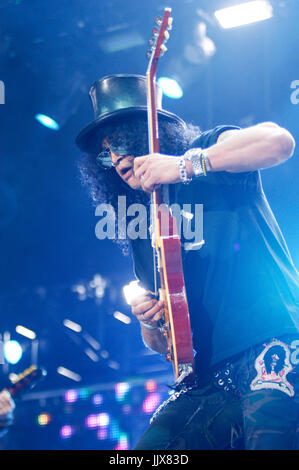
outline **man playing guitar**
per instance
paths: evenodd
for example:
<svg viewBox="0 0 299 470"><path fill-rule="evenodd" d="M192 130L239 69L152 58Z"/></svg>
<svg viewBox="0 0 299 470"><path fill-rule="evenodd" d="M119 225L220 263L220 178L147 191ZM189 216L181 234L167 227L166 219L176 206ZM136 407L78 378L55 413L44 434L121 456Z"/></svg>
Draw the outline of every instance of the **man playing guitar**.
<svg viewBox="0 0 299 470"><path fill-rule="evenodd" d="M158 187L168 186L170 201L180 204L203 204L204 244L198 249L182 250L185 281L191 321L193 347L195 351L195 374L191 383L184 380L176 385L174 393L158 410L135 449L227 449L242 441L245 449L294 449L298 415L298 326L298 274L290 257L286 244L264 194L259 170L281 164L293 155L294 140L288 131L271 122L265 122L243 129L233 126L219 126L205 132L182 121L179 117L159 108L160 153L147 155L146 77L118 74L99 80L90 91L97 118L78 135L77 144L85 153L80 164L81 173L96 203L105 202L117 209L117 196L126 195L127 204L139 202L148 207L150 194ZM165 312L165 300L153 296L153 265L151 239L116 240L124 251L131 249L136 276L147 290L145 294L132 302L132 312L140 322L143 338L148 347L166 355L168 348L161 322Z"/></svg>

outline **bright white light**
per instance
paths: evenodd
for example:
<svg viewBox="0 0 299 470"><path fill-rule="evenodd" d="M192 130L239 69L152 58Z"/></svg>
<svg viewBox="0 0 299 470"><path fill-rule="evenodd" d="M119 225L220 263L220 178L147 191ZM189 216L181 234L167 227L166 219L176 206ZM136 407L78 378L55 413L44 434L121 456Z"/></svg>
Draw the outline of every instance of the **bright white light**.
<svg viewBox="0 0 299 470"><path fill-rule="evenodd" d="M123 293L127 303L130 305L131 305L132 300L140 296L146 292L145 289L141 287L138 281L132 281L131 283L123 287Z"/></svg>
<svg viewBox="0 0 299 470"><path fill-rule="evenodd" d="M57 368L57 372L61 375L62 375L70 379L78 382L81 381L81 376L78 374L64 367L61 366Z"/></svg>
<svg viewBox="0 0 299 470"><path fill-rule="evenodd" d="M63 322L64 326L78 333L82 331L82 326L76 323L71 320L67 319L66 318Z"/></svg>
<svg viewBox="0 0 299 470"><path fill-rule="evenodd" d="M158 83L162 89L163 93L170 98L179 99L183 96L183 91L181 87L177 81L173 79L166 77L163 77L159 78Z"/></svg>
<svg viewBox="0 0 299 470"><path fill-rule="evenodd" d="M18 363L22 356L23 351L21 346L17 341L11 340L10 341L6 341L4 344L4 356L7 362L11 364L15 364Z"/></svg>
<svg viewBox="0 0 299 470"><path fill-rule="evenodd" d="M97 362L99 359L98 355L90 348L86 348L84 352L85 352L85 353L93 362Z"/></svg>
<svg viewBox="0 0 299 470"><path fill-rule="evenodd" d="M32 340L36 338L36 336L35 332L23 326L19 325L16 328L16 332L19 334L24 336Z"/></svg>
<svg viewBox="0 0 299 470"><path fill-rule="evenodd" d="M98 423L100 427L104 427L109 425L110 419L110 418L109 414L105 413L100 413L98 416Z"/></svg>
<svg viewBox="0 0 299 470"><path fill-rule="evenodd" d="M88 333L84 332L83 334L83 338L96 350L99 350L101 346L99 342L90 335Z"/></svg>
<svg viewBox="0 0 299 470"><path fill-rule="evenodd" d="M126 324L130 324L131 323L131 319L130 317L126 315L121 312L117 311L115 311L113 315L116 319Z"/></svg>
<svg viewBox="0 0 299 470"><path fill-rule="evenodd" d="M215 15L218 21L223 28L231 28L265 20L271 18L273 15L273 10L271 4L266 0L256 0L233 6L215 11Z"/></svg>
<svg viewBox="0 0 299 470"><path fill-rule="evenodd" d="M39 122L46 127L51 129L54 130L59 130L60 128L59 124L53 119L50 117L46 115L42 114L36 114L35 117L37 120Z"/></svg>

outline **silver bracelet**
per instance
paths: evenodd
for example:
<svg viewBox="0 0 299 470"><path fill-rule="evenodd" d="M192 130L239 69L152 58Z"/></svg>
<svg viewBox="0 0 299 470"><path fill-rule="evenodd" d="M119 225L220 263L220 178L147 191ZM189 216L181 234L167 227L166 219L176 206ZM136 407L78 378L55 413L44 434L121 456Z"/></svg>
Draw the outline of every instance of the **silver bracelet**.
<svg viewBox="0 0 299 470"><path fill-rule="evenodd" d="M150 330L154 330L158 329L158 327L154 327L150 325L145 323L145 322L140 321L140 324L146 329Z"/></svg>
<svg viewBox="0 0 299 470"><path fill-rule="evenodd" d="M212 170L211 169L210 163L207 155L207 151L206 149L198 148L193 148L189 150L184 154L184 158L190 160L194 173L194 177L206 176L208 171Z"/></svg>
<svg viewBox="0 0 299 470"><path fill-rule="evenodd" d="M188 177L186 169L186 162L185 155L183 155L180 159L178 163L179 163L180 179L184 184L187 184L193 179Z"/></svg>

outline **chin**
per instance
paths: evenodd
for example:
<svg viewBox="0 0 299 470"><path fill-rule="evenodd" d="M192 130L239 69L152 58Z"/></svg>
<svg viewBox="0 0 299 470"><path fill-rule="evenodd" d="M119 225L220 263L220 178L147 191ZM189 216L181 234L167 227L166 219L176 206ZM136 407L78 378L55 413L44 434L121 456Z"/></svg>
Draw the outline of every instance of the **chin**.
<svg viewBox="0 0 299 470"><path fill-rule="evenodd" d="M126 182L130 187L131 189L136 190L142 190L142 188L138 180L133 177L131 178L129 178Z"/></svg>

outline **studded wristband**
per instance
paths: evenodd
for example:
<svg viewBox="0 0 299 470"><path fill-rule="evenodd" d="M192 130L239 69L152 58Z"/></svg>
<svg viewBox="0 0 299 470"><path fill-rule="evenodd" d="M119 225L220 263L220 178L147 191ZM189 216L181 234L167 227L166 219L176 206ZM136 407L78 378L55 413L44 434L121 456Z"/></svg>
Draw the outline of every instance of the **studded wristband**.
<svg viewBox="0 0 299 470"><path fill-rule="evenodd" d="M212 170L211 169L209 161L207 154L207 151L200 148L192 148L194 149L190 149L184 154L184 158L190 160L194 173L194 177L206 176L208 171Z"/></svg>
<svg viewBox="0 0 299 470"><path fill-rule="evenodd" d="M188 177L186 169L186 162L185 155L181 157L179 161L180 179L184 184L187 184L193 179Z"/></svg>

